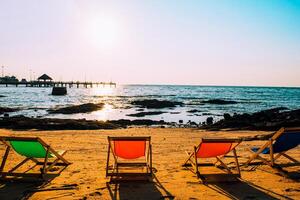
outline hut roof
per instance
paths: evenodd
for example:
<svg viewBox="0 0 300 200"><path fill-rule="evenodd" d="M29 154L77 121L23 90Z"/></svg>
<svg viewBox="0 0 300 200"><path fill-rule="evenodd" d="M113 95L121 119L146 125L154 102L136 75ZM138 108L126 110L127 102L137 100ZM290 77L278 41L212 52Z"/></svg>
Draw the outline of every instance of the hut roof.
<svg viewBox="0 0 300 200"><path fill-rule="evenodd" d="M46 74L44 74L37 79L39 80L54 80Z"/></svg>

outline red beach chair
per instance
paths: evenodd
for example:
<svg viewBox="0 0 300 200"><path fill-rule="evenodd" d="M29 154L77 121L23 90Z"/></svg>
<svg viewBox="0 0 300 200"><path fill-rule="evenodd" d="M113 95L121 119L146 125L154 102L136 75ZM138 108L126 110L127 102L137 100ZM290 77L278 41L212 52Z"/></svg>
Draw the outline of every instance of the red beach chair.
<svg viewBox="0 0 300 200"><path fill-rule="evenodd" d="M216 158L215 167L219 162L222 169L227 173L223 175L219 174L218 175L220 179L217 178L217 181L224 181L235 180L240 177L240 170L236 151L236 147L241 143L241 139L235 139L213 138L215 139L202 138L200 144L194 147L194 151L191 153L187 153L189 157L187 159L183 165L185 167L192 165L198 178L200 178L203 182L207 182L210 178L215 179L217 174L200 174L199 168L200 164L198 159ZM236 174L220 159L232 151L233 152L234 160L236 167Z"/></svg>
<svg viewBox="0 0 300 200"><path fill-rule="evenodd" d="M109 176L113 178L136 177L147 176L152 176L152 156L151 137L108 137L108 149L106 171L106 176ZM113 162L111 165L110 157L111 153L113 157Z"/></svg>

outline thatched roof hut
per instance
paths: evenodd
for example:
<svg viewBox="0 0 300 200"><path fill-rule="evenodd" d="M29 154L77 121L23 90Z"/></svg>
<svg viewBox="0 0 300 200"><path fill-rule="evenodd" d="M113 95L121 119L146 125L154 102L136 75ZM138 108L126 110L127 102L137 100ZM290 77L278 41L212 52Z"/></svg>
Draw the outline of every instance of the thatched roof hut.
<svg viewBox="0 0 300 200"><path fill-rule="evenodd" d="M53 79L49 76L46 74L44 74L37 79L39 80L48 81L52 81Z"/></svg>

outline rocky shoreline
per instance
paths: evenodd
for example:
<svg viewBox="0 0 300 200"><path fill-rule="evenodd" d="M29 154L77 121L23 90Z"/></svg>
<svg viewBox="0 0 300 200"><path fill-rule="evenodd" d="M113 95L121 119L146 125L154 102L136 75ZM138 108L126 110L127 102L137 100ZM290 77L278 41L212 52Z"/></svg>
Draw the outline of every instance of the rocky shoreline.
<svg viewBox="0 0 300 200"><path fill-rule="evenodd" d="M202 125L201 129L218 130L222 129L245 130L276 130L282 127L300 127L300 109L292 110L287 110L287 108L281 107L265 110L251 114L246 113L242 114L236 114L232 116L226 113L224 115L224 119L211 124Z"/></svg>
<svg viewBox="0 0 300 200"><path fill-rule="evenodd" d="M213 117L208 117L206 123L196 124L198 123L190 121L184 125L182 121L176 122L166 122L162 120L158 121L146 119L129 120L125 119L104 121L79 119L68 119L46 118L31 118L24 116L15 116L11 117L5 116L0 119L0 128L4 128L18 130L28 130L32 129L43 130L85 130L126 128L132 126L148 126L171 127L196 128L210 130L219 130L223 129L232 130L276 130L281 127L300 126L300 109L294 110L287 110L287 108L281 107L277 108L265 110L251 114L243 113L245 114L236 114L232 115L225 113L222 120L213 123ZM93 109L101 109L101 105L94 106L92 105L88 105ZM78 107L76 107L74 111L78 111ZM65 108L63 108L63 112L65 112ZM70 110L67 109L69 115Z"/></svg>
<svg viewBox="0 0 300 200"><path fill-rule="evenodd" d="M6 117L0 118L0 128L4 128L16 130L29 130L33 129L40 130L86 130L107 129L111 129L126 128L130 126L143 126L162 125L166 125L166 123L162 121L156 121L144 119L136 120L125 120L125 119L106 121L91 120L79 119L68 119L46 118L31 118L23 116L17 116L8 118Z"/></svg>

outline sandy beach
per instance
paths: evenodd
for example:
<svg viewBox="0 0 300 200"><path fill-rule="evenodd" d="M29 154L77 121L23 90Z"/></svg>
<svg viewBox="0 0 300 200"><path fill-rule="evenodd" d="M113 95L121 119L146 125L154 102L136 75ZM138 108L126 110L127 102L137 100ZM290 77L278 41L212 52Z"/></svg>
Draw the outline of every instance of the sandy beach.
<svg viewBox="0 0 300 200"><path fill-rule="evenodd" d="M41 199L131 199L221 199L300 199L299 166L289 166L284 168L288 173L288 177L283 177L266 165L262 165L258 167L251 166L246 168L242 168L242 179L236 182L224 183L202 184L191 171L181 166L186 158L185 151L191 151L194 145L198 144L201 137L246 137L267 134L271 132L247 131L236 131L232 132L226 131L211 132L194 129L141 128L131 128L127 129L110 130L62 131L21 131L1 130L0 135L33 136L40 137L54 148L68 150L65 158L72 163L63 172L48 183L26 182L21 181L1 182L0 189L0 199L30 199L34 200ZM105 178L105 169L107 149L107 136L148 136L152 136L154 177L150 182L122 182L118 184L109 183L109 178ZM247 149L252 146L263 144L265 141L252 141L242 143L237 149L240 163L245 162L249 153ZM11 152L7 168L23 158ZM300 156L299 146L289 152L289 155L299 160ZM210 167L203 167L202 172L207 173L215 172L216 168ZM0 145L0 153L4 154L4 145ZM279 159L285 165L288 161L284 159ZM68 190L62 190L63 187L67 188L73 186ZM61 188L57 190L48 190L52 188Z"/></svg>

